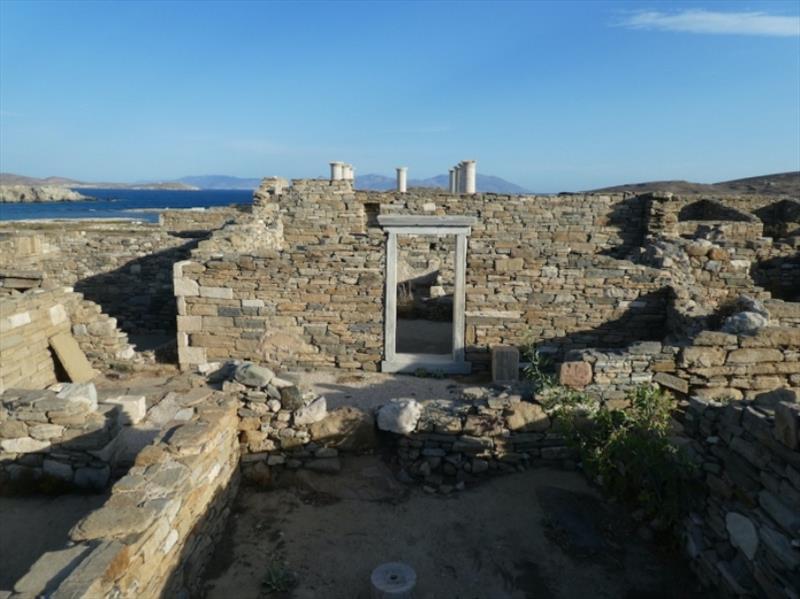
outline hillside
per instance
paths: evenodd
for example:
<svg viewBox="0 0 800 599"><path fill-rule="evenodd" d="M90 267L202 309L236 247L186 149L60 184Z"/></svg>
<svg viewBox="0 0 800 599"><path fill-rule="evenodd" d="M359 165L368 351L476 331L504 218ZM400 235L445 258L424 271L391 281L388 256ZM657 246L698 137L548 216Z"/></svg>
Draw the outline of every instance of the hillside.
<svg viewBox="0 0 800 599"><path fill-rule="evenodd" d="M639 193L660 191L684 195L699 194L730 194L740 195L744 194L786 196L800 199L800 171L788 172L733 180L710 184L696 183L678 180L674 181L657 181L620 185L591 190L593 192L630 192Z"/></svg>

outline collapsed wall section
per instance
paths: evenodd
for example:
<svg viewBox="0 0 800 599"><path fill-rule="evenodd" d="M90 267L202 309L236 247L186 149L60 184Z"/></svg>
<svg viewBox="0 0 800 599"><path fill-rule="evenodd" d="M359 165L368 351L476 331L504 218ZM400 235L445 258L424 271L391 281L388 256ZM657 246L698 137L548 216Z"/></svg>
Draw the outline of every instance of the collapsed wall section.
<svg viewBox="0 0 800 599"><path fill-rule="evenodd" d="M50 339L60 333L69 333L75 336L79 346L95 367L102 368L117 360L126 360L133 357L133 352L127 341L127 336L117 329L115 320L102 312L99 306L87 300L67 287L58 287L51 289L33 289L21 294L0 296L0 392L8 388L41 389L58 381L58 367L50 348Z"/></svg>

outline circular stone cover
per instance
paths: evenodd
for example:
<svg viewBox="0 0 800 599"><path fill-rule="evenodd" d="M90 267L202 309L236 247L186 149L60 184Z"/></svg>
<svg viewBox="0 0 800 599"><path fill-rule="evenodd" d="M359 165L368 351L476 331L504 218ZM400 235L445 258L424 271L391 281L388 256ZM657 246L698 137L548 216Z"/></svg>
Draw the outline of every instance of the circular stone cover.
<svg viewBox="0 0 800 599"><path fill-rule="evenodd" d="M412 592L416 584L417 577L415 571L407 564L400 562L389 562L378 566L373 571L371 575L371 581L373 589L373 598L378 599L391 598L395 599L408 598L412 596Z"/></svg>

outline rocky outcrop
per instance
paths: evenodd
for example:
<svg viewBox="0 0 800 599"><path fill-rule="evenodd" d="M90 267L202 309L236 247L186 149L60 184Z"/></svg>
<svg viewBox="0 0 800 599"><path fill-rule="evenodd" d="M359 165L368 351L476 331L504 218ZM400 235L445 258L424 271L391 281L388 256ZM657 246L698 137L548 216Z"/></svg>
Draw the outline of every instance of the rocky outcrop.
<svg viewBox="0 0 800 599"><path fill-rule="evenodd" d="M88 196L83 195L66 187L53 185L41 186L11 185L2 185L0 188L0 203L12 203L29 202L34 203L60 201L73 201L90 200L95 199Z"/></svg>

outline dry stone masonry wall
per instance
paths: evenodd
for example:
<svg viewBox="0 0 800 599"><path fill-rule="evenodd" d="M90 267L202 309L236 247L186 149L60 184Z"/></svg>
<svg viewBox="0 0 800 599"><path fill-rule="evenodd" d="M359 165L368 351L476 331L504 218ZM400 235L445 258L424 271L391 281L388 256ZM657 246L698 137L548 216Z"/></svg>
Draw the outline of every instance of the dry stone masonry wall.
<svg viewBox="0 0 800 599"><path fill-rule="evenodd" d="M38 577L24 578L16 583L14 597L26 597L30 587L40 593L42 580L50 580L45 594L55 599L82 597L139 597L144 599L198 595L203 571L223 531L238 484L238 456L236 399L216 394L207 395L191 407L194 414L189 420L168 426L157 441L142 450L128 474L116 482L106 503L74 526L70 534L73 545L66 549L45 554L31 569Z"/></svg>
<svg viewBox="0 0 800 599"><path fill-rule="evenodd" d="M693 441L690 448L702 475L704 497L686 523L687 552L699 577L711 586L731 596L795 597L800 584L800 455L798 451L798 434L800 430L800 405L794 392L785 391L769 398L723 403L693 397L683 420L687 433Z"/></svg>

